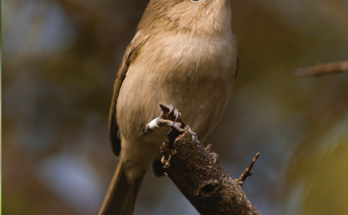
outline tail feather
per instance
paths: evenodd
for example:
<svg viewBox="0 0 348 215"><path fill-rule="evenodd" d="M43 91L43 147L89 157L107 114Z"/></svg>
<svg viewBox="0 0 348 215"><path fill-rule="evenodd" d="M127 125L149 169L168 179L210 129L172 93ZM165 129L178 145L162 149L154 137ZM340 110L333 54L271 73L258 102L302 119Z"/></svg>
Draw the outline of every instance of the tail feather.
<svg viewBox="0 0 348 215"><path fill-rule="evenodd" d="M143 175L135 180L133 183L129 183L126 175L123 168L123 163L121 159L117 167L102 206L99 212L99 215L132 215L134 212L137 195L143 178Z"/></svg>

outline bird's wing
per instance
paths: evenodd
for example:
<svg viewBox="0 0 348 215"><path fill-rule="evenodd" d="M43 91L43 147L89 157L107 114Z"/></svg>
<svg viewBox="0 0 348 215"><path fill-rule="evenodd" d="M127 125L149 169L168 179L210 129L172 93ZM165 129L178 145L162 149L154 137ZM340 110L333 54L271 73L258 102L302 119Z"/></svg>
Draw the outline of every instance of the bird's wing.
<svg viewBox="0 0 348 215"><path fill-rule="evenodd" d="M236 70L234 79L236 79L239 71L239 58L237 54L236 66Z"/></svg>
<svg viewBox="0 0 348 215"><path fill-rule="evenodd" d="M118 96L123 82L127 74L128 69L131 64L136 58L141 47L143 47L149 36L144 34L139 30L127 48L120 67L116 76L116 79L114 83L114 88L112 100L109 117L109 135L113 151L115 155L119 155L121 148L121 143L118 128L116 116L117 116L116 112L116 108Z"/></svg>

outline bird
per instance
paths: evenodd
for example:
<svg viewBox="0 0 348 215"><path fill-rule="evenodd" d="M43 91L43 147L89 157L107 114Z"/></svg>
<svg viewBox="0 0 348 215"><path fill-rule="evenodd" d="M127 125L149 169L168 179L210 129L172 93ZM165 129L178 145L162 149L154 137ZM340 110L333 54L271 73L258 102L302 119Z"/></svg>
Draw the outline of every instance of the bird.
<svg viewBox="0 0 348 215"><path fill-rule="evenodd" d="M220 119L228 103L238 71L238 62L237 43L231 29L231 0L150 0L140 21L135 35L126 50L115 80L109 118L109 134L113 152L120 158L117 167L100 211L98 215L129 215L134 213L137 195L145 172L152 163L155 174L161 175L160 155L159 150L161 144L165 139L169 128L162 128L144 135L144 129L148 123L159 115L160 111L158 104L169 104L181 111L181 117L198 136L202 143L216 126Z"/></svg>

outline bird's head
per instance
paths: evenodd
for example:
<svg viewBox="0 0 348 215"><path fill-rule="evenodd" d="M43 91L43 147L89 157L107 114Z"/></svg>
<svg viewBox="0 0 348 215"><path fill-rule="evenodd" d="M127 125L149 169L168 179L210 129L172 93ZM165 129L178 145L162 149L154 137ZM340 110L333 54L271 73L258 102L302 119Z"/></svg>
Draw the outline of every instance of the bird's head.
<svg viewBox="0 0 348 215"><path fill-rule="evenodd" d="M149 31L152 33L164 31L185 32L193 34L198 34L211 35L218 34L231 29L231 7L230 0L151 0L147 8L139 25L139 29Z"/></svg>

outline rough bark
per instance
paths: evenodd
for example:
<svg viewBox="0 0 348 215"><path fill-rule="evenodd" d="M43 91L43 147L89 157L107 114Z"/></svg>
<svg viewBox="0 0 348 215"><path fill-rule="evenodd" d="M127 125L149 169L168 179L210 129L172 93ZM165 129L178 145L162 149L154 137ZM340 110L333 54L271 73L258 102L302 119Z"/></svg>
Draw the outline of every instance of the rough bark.
<svg viewBox="0 0 348 215"><path fill-rule="evenodd" d="M233 180L224 168L217 161L219 156L213 151L211 151L211 145L206 148L202 146L197 138L196 134L187 127L187 131L181 132L173 128L168 135L168 139L161 145L161 152L165 155L161 158L164 165L164 171L196 209L202 214L234 214L238 215L243 214L261 214L250 201L245 194L241 186L246 177L242 177L251 175L250 170L258 155L254 159L245 172L241 177L243 181L238 180Z"/></svg>

